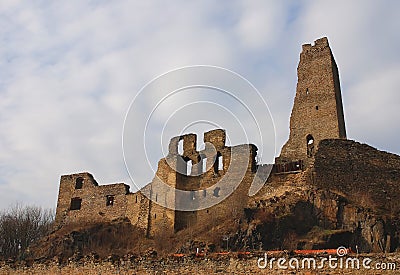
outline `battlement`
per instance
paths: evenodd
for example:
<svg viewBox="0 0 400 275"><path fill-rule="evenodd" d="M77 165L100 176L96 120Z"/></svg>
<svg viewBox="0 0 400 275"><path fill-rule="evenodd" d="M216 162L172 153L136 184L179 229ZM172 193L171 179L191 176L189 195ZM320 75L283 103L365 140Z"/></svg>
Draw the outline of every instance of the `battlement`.
<svg viewBox="0 0 400 275"><path fill-rule="evenodd" d="M302 52L306 52L315 50L327 47L329 47L328 37L323 37L314 41L314 45L310 44L310 43L302 45Z"/></svg>
<svg viewBox="0 0 400 275"><path fill-rule="evenodd" d="M198 153L197 146L197 135L192 133L187 134L171 138L169 145L169 154L174 155L181 155L191 159L192 154ZM225 130L221 129L216 129L204 133L204 137L203 140L206 145L207 150L207 143L212 144L215 149L221 149L225 147L226 138L226 134ZM184 143L182 146L183 152L179 152L180 142Z"/></svg>

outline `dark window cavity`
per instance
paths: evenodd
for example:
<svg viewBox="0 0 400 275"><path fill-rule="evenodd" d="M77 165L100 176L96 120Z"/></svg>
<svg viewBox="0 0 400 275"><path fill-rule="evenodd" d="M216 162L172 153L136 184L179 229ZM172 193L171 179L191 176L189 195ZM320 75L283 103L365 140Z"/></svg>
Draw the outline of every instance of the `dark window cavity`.
<svg viewBox="0 0 400 275"><path fill-rule="evenodd" d="M312 157L314 154L314 139L312 135L310 133L309 136L308 134L306 138L307 146L307 157Z"/></svg>
<svg viewBox="0 0 400 275"><path fill-rule="evenodd" d="M82 177L78 177L75 182L75 189L82 189L84 180Z"/></svg>
<svg viewBox="0 0 400 275"><path fill-rule="evenodd" d="M216 187L213 191L213 195L216 197L220 197L219 196L220 187Z"/></svg>
<svg viewBox="0 0 400 275"><path fill-rule="evenodd" d="M113 206L114 202L114 195L107 195L106 198L106 206Z"/></svg>
<svg viewBox="0 0 400 275"><path fill-rule="evenodd" d="M80 210L81 208L82 199L77 197L75 198L73 198L71 199L70 210Z"/></svg>
<svg viewBox="0 0 400 275"><path fill-rule="evenodd" d="M217 173L219 172L217 171L223 170L223 158L221 154L221 153L218 152L214 163L214 172Z"/></svg>

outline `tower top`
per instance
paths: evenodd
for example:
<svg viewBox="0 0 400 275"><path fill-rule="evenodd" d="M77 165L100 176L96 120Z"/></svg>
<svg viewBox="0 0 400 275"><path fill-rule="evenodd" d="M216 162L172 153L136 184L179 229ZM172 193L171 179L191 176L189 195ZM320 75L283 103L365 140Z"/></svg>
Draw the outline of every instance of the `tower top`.
<svg viewBox="0 0 400 275"><path fill-rule="evenodd" d="M295 98L290 120L290 132L289 139L282 149L280 157L277 158L277 162L288 162L292 161L303 160L307 165L312 163L314 154L318 147L318 143L323 139L327 139L346 138L346 134L342 102L338 69L328 42L328 38L325 37L315 40L314 45L308 44L303 44L300 56L300 61L297 70L298 79Z"/></svg>
<svg viewBox="0 0 400 275"><path fill-rule="evenodd" d="M311 43L305 44L303 44L302 47L303 52L310 51L325 47L329 47L328 37L323 37L314 41L314 45L309 44Z"/></svg>

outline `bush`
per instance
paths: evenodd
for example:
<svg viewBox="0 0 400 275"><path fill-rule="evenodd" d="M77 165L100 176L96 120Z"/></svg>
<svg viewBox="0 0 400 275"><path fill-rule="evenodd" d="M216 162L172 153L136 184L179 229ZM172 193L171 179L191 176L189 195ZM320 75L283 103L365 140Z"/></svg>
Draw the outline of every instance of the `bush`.
<svg viewBox="0 0 400 275"><path fill-rule="evenodd" d="M45 209L35 206L23 206L18 203L7 210L0 212L0 258L2 257L5 259L22 257L29 245L38 240L49 233L54 219L54 215L52 209Z"/></svg>

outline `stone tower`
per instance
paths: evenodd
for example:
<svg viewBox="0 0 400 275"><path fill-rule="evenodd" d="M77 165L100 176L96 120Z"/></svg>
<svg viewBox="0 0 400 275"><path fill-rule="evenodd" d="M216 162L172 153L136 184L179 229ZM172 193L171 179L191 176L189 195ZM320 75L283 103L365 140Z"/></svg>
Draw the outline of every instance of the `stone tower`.
<svg viewBox="0 0 400 275"><path fill-rule="evenodd" d="M307 167L311 164L319 142L324 139L346 139L346 134L338 70L338 69L330 48L326 36L315 41L315 45L307 44L303 45L299 64L297 70L298 80L295 99L290 119L290 135L288 140L281 150L281 154L277 159L277 163L282 163L302 160Z"/></svg>

